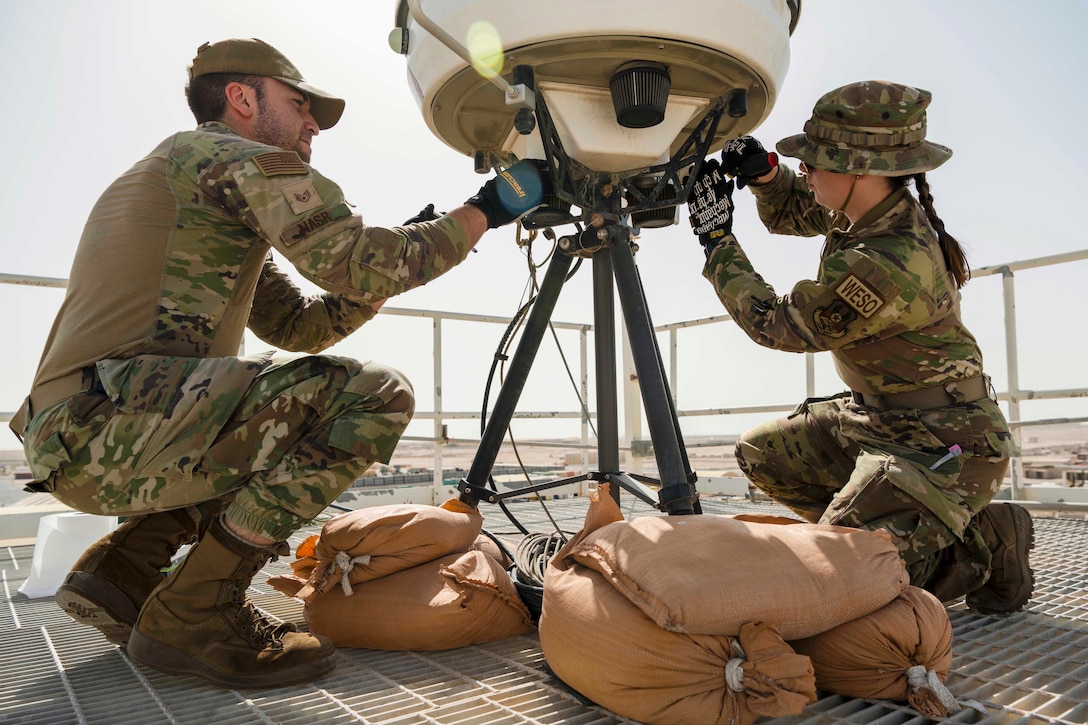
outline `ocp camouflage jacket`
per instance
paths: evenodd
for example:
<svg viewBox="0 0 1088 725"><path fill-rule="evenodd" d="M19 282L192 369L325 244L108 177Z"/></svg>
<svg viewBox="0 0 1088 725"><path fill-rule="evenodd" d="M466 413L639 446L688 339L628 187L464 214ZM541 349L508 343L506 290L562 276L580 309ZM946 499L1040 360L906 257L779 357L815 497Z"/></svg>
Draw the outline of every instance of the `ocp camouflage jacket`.
<svg viewBox="0 0 1088 725"><path fill-rule="evenodd" d="M843 214L833 215L817 204L803 180L783 165L773 181L761 186L752 186L760 216L770 232L803 236L826 235L816 279L798 282L788 294L780 296L756 273L736 238L731 235L712 252L703 271L732 317L751 338L762 346L796 352L831 351L840 377L853 390L865 393L899 393L979 376L982 372L982 357L975 339L959 319L959 293L946 267L938 240L920 205L905 188L896 191L851 226Z"/></svg>

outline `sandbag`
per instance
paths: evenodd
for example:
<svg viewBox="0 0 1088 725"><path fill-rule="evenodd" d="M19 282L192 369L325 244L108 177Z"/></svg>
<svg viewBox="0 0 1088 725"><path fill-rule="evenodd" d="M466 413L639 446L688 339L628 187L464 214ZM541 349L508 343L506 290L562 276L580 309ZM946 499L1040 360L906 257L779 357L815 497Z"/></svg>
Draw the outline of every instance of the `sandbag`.
<svg viewBox="0 0 1088 725"><path fill-rule="evenodd" d="M482 516L477 510L454 498L439 507L413 504L390 505L356 510L335 516L325 523L317 540L313 557L316 561L309 581L294 595L307 602L317 592L325 592L337 585L348 587L434 560L452 553L464 552L473 544L482 527Z"/></svg>
<svg viewBox="0 0 1088 725"><path fill-rule="evenodd" d="M810 657L814 667L817 687L825 691L850 697L888 699L908 703L926 717L940 718L949 716L949 695L944 687L952 661L952 628L946 609L937 598L925 590L911 586L883 608L818 635L789 642L795 650ZM952 700L952 712L958 709Z"/></svg>
<svg viewBox="0 0 1088 725"><path fill-rule="evenodd" d="M807 523L799 519L771 514L757 513L740 513L727 515L731 518L742 521L788 525Z"/></svg>
<svg viewBox="0 0 1088 725"><path fill-rule="evenodd" d="M770 625L759 623L744 624L738 637L719 635L691 635L663 630L599 573L570 560L562 550L552 560L546 572L539 632L541 649L552 672L575 691L622 716L652 724L748 724L763 716L777 717L798 714L816 698L815 683L809 658L795 654ZM621 516L603 484L587 516L586 526L566 547L576 543L594 524Z"/></svg>
<svg viewBox="0 0 1088 725"><path fill-rule="evenodd" d="M317 564L316 553L316 544L319 536L315 534L303 540L296 548L295 553L296 559L288 563L291 569L291 574L277 574L268 577L266 582L276 590L290 597L296 597L298 593L308 582Z"/></svg>
<svg viewBox="0 0 1088 725"><path fill-rule="evenodd" d="M504 569L510 569L514 563L512 559L496 541L486 534L480 533L468 549L473 550L481 551L497 561Z"/></svg>
<svg viewBox="0 0 1088 725"><path fill-rule="evenodd" d="M482 551L469 551L442 557L436 560L352 586L350 596L338 586L310 598L304 608L304 617L311 632L327 636L338 646L388 650L432 651L450 649L498 640L530 632L534 629L528 611L518 596L512 581L500 564Z"/></svg>
<svg viewBox="0 0 1088 725"><path fill-rule="evenodd" d="M760 620L773 625L786 640L811 636L875 611L894 599L910 583L906 568L887 532L802 523L788 524L745 521L726 516L696 515L692 516L651 516L613 523L591 533L569 550L565 556L604 575L612 585L664 629L691 634L737 635L743 624Z"/></svg>

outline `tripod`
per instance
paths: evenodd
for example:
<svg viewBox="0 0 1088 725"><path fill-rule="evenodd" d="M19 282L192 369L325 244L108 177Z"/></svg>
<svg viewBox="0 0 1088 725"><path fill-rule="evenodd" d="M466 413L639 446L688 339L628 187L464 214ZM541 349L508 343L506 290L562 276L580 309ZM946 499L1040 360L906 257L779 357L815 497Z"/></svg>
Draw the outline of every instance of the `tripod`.
<svg viewBox="0 0 1088 725"><path fill-rule="evenodd" d="M716 101L677 148L667 163L632 171L627 177L590 169L568 155L544 97L535 86L533 69L520 64L513 69L514 82L532 90L534 114L527 107L519 110L513 125L523 134L538 126L557 200L588 211L589 227L578 234L562 237L549 265L503 384L467 476L459 482L460 500L476 508L481 500L498 504L505 498L587 480L617 483L610 490L618 504L621 487L668 515L701 514L694 482L698 479L690 467L640 278L634 260L631 228L618 220L626 216L671 207L686 201L723 115L743 116L747 111L746 91L738 87ZM572 262L572 256L592 257L599 471L500 493L485 486ZM618 292L638 378L661 483L656 502L646 484L659 482L620 470L617 417L614 290ZM644 188L634 181L640 174L650 181ZM693 173L681 179L681 171L690 168Z"/></svg>
<svg viewBox="0 0 1088 725"><path fill-rule="evenodd" d="M612 494L618 503L620 487L669 515L701 514L694 483L698 479L691 467L682 440L674 405L669 393L664 368L631 245L631 229L622 223L602 223L577 235L561 238L558 250L553 254L504 381L467 476L459 482L460 500L476 508L481 500L498 504L502 499L586 480L614 483ZM599 471L500 493L485 486L569 270L574 256L588 254L592 257ZM634 359L661 482L656 501L645 484L657 481L620 470L617 417L614 288L618 293Z"/></svg>

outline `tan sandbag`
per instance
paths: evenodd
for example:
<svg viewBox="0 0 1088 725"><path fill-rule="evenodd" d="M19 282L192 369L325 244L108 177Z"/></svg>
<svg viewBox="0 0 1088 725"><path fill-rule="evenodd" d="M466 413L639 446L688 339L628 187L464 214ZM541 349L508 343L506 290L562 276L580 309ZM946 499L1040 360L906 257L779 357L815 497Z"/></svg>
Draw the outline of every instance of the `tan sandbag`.
<svg viewBox="0 0 1088 725"><path fill-rule="evenodd" d="M624 517L615 499L612 498L610 482L600 483L589 495L590 501L583 527L571 540L565 548L569 548L589 534L611 523L623 521Z"/></svg>
<svg viewBox="0 0 1088 725"><path fill-rule="evenodd" d="M497 561L504 569L508 569L513 565L513 561L499 545L499 544L486 534L480 533L469 548L469 549L483 552Z"/></svg>
<svg viewBox="0 0 1088 725"><path fill-rule="evenodd" d="M729 515L730 518L742 521L788 525L806 523L805 521L788 517L770 514L756 513L741 513Z"/></svg>
<svg viewBox="0 0 1088 725"><path fill-rule="evenodd" d="M306 602L315 592L325 592L337 585L346 588L455 553L467 551L482 529L482 516L477 510L454 498L439 507L413 504L390 505L356 510L335 516L324 524L316 543L314 557L317 561L309 580L295 595Z"/></svg>
<svg viewBox="0 0 1088 725"><path fill-rule="evenodd" d="M738 634L741 625L757 620L773 624L786 640L808 637L872 612L894 599L910 582L904 565L887 532L801 523L790 525L744 521L726 516L695 515L691 516L651 516L610 524L590 534L567 553L572 560L604 574L615 587L664 629L692 634Z"/></svg>
<svg viewBox="0 0 1088 725"><path fill-rule="evenodd" d="M311 597L304 607L304 616L311 632L327 636L338 646L388 650L444 650L498 640L530 632L534 628L527 609L520 600L510 577L494 559L478 550L451 555L382 577L354 585L349 596L338 586Z"/></svg>
<svg viewBox="0 0 1088 725"><path fill-rule="evenodd" d="M290 597L296 597L298 593L307 583L317 563L316 554L316 544L319 537L315 534L308 537L296 547L295 553L296 559L290 562L291 574L282 574L270 576L267 581L273 588Z"/></svg>
<svg viewBox="0 0 1088 725"><path fill-rule="evenodd" d="M952 661L952 628L946 609L937 598L925 590L911 586L883 608L818 635L789 642L797 651L812 658L818 689L850 697L885 699L908 703L926 717L939 718L949 716L950 696L944 686ZM951 699L952 712L959 709Z"/></svg>
<svg viewBox="0 0 1088 725"><path fill-rule="evenodd" d="M650 724L748 724L761 716L793 716L816 698L811 662L793 652L768 624L749 624L741 628L740 637L680 634L661 629L609 583L601 574L567 560L561 550L549 565L545 579L542 613L539 625L540 644L550 669L565 683L589 699L621 715ZM571 546L594 527L623 518L605 489L591 505L585 528L567 546Z"/></svg>
<svg viewBox="0 0 1088 725"><path fill-rule="evenodd" d="M302 558L289 563L292 569L292 574L280 574L269 576L266 582L276 590L290 597L297 597L299 593L307 583L316 563L316 559L310 558Z"/></svg>

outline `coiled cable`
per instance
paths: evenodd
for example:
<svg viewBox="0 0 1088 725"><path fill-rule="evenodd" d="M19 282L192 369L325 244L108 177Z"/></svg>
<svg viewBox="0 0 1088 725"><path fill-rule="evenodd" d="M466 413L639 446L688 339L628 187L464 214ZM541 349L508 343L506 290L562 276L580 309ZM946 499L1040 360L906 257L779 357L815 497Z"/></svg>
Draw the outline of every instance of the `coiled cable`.
<svg viewBox="0 0 1088 725"><path fill-rule="evenodd" d="M548 534L535 533L525 536L516 548L514 560L516 568L516 574L518 581L532 586L543 587L545 572L550 561L563 545L569 540L564 532L556 531Z"/></svg>

